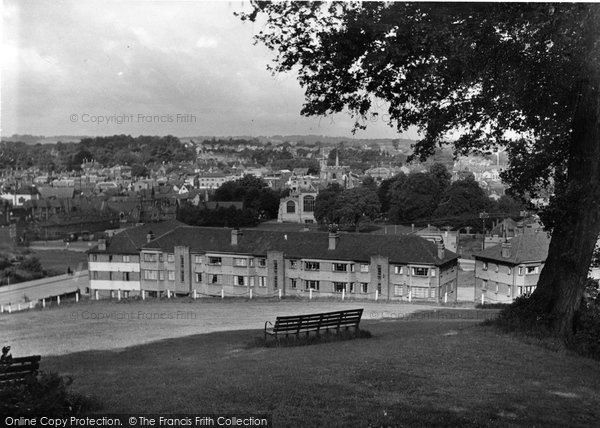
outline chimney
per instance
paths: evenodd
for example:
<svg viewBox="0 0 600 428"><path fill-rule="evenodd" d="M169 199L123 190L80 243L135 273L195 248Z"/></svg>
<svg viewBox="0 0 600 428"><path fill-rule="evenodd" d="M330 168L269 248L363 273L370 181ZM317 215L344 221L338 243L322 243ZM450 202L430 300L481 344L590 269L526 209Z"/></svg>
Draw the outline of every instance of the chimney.
<svg viewBox="0 0 600 428"><path fill-rule="evenodd" d="M329 232L328 239L329 237L329 242L328 249L331 250L335 250L337 246L339 239L339 234L336 230L335 232Z"/></svg>
<svg viewBox="0 0 600 428"><path fill-rule="evenodd" d="M502 243L501 244L501 257L506 258L510 258L511 256L511 250L512 244L509 242L504 242Z"/></svg>
<svg viewBox="0 0 600 428"><path fill-rule="evenodd" d="M439 259L444 259L445 255L445 247L443 242L439 242L438 244L437 242L437 255Z"/></svg>
<svg viewBox="0 0 600 428"><path fill-rule="evenodd" d="M99 239L98 242L98 250L102 251L106 251L106 240L104 239Z"/></svg>
<svg viewBox="0 0 600 428"><path fill-rule="evenodd" d="M233 229L231 233L231 245L233 246L237 246L239 242L239 240L243 234L243 233L241 230L237 229Z"/></svg>
<svg viewBox="0 0 600 428"><path fill-rule="evenodd" d="M147 243L148 243L153 240L154 240L155 236L153 232L151 230L147 232L146 239Z"/></svg>

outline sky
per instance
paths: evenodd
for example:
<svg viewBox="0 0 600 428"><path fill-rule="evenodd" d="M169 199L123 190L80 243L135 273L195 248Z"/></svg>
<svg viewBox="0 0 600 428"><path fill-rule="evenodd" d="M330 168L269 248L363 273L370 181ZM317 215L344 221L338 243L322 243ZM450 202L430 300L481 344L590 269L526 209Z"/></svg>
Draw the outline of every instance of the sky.
<svg viewBox="0 0 600 428"><path fill-rule="evenodd" d="M1 135L23 134L42 135L111 135L115 134L197 136L246 136L305 134L351 137L352 120L348 114L308 119L299 115L304 100L303 91L293 74L273 75L265 68L274 55L263 46L253 44L252 36L260 30L261 24L241 21L232 13L249 9L249 4L241 1L116 1L4 0L2 9L1 114ZM371 122L366 131L360 131L354 136L362 138L416 138L410 134L401 135L382 122Z"/></svg>

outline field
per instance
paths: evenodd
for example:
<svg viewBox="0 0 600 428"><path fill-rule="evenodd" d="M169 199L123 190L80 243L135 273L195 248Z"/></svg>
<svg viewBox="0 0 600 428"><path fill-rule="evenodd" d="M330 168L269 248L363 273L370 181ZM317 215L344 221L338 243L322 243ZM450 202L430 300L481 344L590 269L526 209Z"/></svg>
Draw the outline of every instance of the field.
<svg viewBox="0 0 600 428"><path fill-rule="evenodd" d="M44 349L41 368L74 377L73 390L94 397L101 406L97 412L186 413L273 413L274 426L306 427L327 426L596 426L600 423L600 373L597 362L572 355L565 351L552 351L480 325L479 321L454 319L458 309L444 309L422 320L401 320L400 316L427 306L367 303L362 326L373 334L373 338L323 343L306 346L263 347L258 345L262 323L276 314L303 313L358 305L329 302L268 302L228 300L211 302L87 303L8 317L0 315L0 337L10 330L14 356L18 350ZM186 310L197 314L195 319L129 320L112 318L92 321L73 317L72 313L148 313L159 310L172 314ZM64 349L65 344L74 345L72 349Z"/></svg>
<svg viewBox="0 0 600 428"><path fill-rule="evenodd" d="M36 250L32 251L32 254L39 259L43 267L47 271L59 274L64 274L69 266L74 271L84 270L87 269L87 256L85 252L77 251L56 250Z"/></svg>

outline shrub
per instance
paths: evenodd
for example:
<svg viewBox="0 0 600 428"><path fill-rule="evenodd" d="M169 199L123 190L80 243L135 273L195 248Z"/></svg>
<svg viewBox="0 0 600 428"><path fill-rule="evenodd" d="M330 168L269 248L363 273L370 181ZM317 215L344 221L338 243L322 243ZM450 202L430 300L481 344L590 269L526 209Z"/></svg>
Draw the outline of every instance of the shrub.
<svg viewBox="0 0 600 428"><path fill-rule="evenodd" d="M569 339L567 344L569 348L582 355L596 359L600 359L600 304L597 302L587 305L582 305L576 316L574 327L575 330L573 336Z"/></svg>
<svg viewBox="0 0 600 428"><path fill-rule="evenodd" d="M62 377L55 373L49 372L41 372L36 376L32 375L28 377L21 383L17 383L0 387L0 414L10 415L16 418L23 416L39 416L58 417L81 414L93 408L94 404L91 399L82 395L69 392L68 388L72 381L70 377Z"/></svg>
<svg viewBox="0 0 600 428"><path fill-rule="evenodd" d="M549 336L551 331L550 324L550 320L544 313L534 299L524 296L520 296L509 306L504 308L498 315L495 321L491 322L505 331L517 331L536 336Z"/></svg>

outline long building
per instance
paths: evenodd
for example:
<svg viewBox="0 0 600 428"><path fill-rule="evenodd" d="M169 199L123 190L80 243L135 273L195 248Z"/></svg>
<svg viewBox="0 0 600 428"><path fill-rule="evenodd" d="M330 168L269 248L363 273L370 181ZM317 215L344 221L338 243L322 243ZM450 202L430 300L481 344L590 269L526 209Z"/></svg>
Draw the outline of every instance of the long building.
<svg viewBox="0 0 600 428"><path fill-rule="evenodd" d="M369 299L422 299L438 301L444 297L454 301L457 281L457 255L444 248L443 244L436 244L414 235L398 236L311 232L283 232L180 226L159 236L150 237L141 244L135 260L130 253L129 264L138 261L139 288L135 291L143 291L153 295L172 293L185 295L193 293L199 296L248 295L251 289L255 297L281 296L335 296L344 293L349 297ZM109 242L104 251L98 248L91 251L90 269L92 292L101 285L103 290L124 285L112 263L122 263L113 256L102 265L96 264L99 256L109 257L115 245ZM138 283L130 280L126 284L132 292ZM108 272L113 272L112 276L95 283ZM103 272L95 273L99 267Z"/></svg>

